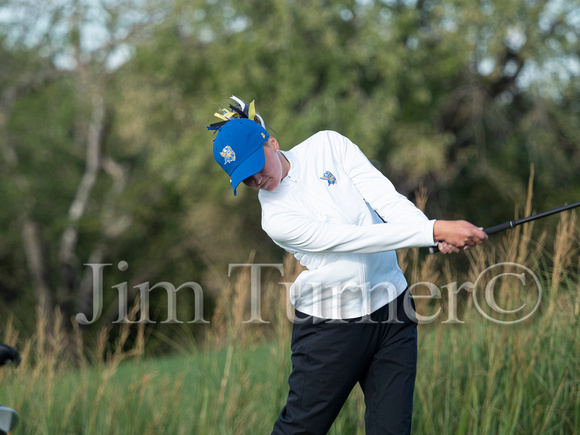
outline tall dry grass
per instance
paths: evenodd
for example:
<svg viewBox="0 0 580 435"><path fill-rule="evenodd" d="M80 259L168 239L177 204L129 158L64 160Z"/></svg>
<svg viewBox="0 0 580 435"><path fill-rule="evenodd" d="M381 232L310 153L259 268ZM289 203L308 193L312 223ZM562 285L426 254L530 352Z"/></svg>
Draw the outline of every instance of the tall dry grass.
<svg viewBox="0 0 580 435"><path fill-rule="evenodd" d="M580 347L579 334L580 288L579 227L575 213L568 212L561 214L554 234L536 234L532 223L497 236L484 245L455 256L429 255L418 249L401 251L398 258L410 284L430 282L441 290L441 299L417 300L417 311L425 316L441 311L435 320L419 325L419 359L412 432L419 434L580 434ZM282 282L292 282L302 269L290 255L284 260L284 278L277 272L264 279L261 314L266 324L244 323L250 316L249 298L250 274L247 268L222 290L203 344L191 345L192 352L165 359L148 360L145 355L148 332L143 324L115 326L120 328L115 345L108 344L110 329L102 330L95 348L88 348L78 327L72 337L63 336L62 322L67 321L56 311L52 325L38 311L36 335L22 341L9 320L0 326L0 341L19 346L24 362L18 367L0 369L0 401L20 411L22 424L15 433L30 434L268 434L286 398L290 359L291 314ZM500 324L485 318L475 305L475 296L482 298L490 277L477 279L483 271L499 263L514 263L529 268L538 278L543 293L539 309L523 322ZM358 386L352 393L330 432L334 434L364 434L364 399ZM514 309L534 302L517 276L510 275L493 290L494 301L502 308ZM519 317L501 313L496 320L511 321ZM520 270L510 265L501 272L519 275ZM450 297L449 284L459 289L456 297ZM531 213L531 193L523 213ZM449 322L449 313L457 313L457 321ZM461 260L469 266L462 271L457 266ZM469 290L468 283L477 283L479 288ZM424 292L424 288L418 285L413 291ZM138 304L131 315L137 315Z"/></svg>

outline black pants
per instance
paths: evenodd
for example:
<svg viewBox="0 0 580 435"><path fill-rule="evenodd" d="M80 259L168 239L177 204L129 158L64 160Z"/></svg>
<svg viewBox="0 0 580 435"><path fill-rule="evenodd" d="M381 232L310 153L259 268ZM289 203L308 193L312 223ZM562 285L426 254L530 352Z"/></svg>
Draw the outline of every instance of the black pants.
<svg viewBox="0 0 580 435"><path fill-rule="evenodd" d="M290 389L287 401L274 426L272 434L326 434L353 388L359 382L364 393L366 409L365 416L366 434L409 434L411 427L412 407L417 357L417 334L413 300L407 289L395 300L365 318L349 319L341 322L324 320L296 312L297 318L294 324L292 338L292 371L289 378Z"/></svg>

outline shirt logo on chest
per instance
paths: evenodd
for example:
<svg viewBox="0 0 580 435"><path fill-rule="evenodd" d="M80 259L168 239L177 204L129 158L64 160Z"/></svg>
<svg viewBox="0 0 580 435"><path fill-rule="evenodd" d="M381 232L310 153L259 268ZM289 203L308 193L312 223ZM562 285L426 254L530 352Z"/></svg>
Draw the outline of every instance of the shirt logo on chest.
<svg viewBox="0 0 580 435"><path fill-rule="evenodd" d="M336 177L329 171L325 171L323 175L320 179L329 181L328 182L328 186L333 185L337 183Z"/></svg>

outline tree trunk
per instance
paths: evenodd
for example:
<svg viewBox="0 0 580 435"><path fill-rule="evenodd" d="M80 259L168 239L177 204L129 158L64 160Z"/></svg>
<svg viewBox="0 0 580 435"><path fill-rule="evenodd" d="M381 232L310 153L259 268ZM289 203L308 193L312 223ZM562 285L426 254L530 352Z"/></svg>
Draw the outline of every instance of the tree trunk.
<svg viewBox="0 0 580 435"><path fill-rule="evenodd" d="M75 253L78 239L78 223L84 214L93 188L97 180L100 167L101 155L101 149L104 126L104 101L101 95L96 95L92 102L92 114L87 136L86 161L85 171L79 185L74 199L69 209L69 225L64 231L61 238L58 257L60 273L61 288L64 293L63 297L67 299L76 287L77 265L77 258Z"/></svg>
<svg viewBox="0 0 580 435"><path fill-rule="evenodd" d="M27 263L33 286L35 290L38 303L47 319L50 318L54 308L54 302L51 293L47 261L45 250L41 235L41 231L39 225L28 217L25 217L22 225L22 236Z"/></svg>

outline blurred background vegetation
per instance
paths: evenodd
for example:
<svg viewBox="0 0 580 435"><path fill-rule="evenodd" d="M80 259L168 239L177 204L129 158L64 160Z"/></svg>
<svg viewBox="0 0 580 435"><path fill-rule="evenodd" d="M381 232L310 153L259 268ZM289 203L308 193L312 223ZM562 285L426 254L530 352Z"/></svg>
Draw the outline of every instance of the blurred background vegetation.
<svg viewBox="0 0 580 435"><path fill-rule="evenodd" d="M226 176L212 160L212 134L205 129L217 109L230 103L230 95L253 101L284 149L289 149L320 129L334 129L352 139L401 192L413 200L420 188L429 196L425 211L430 218L467 219L485 228L522 214L530 172L534 170L533 211L537 212L580 199L580 2L576 0L440 0L332 0L313 2L286 0L0 0L0 324L12 316L14 327L26 336L34 333L36 306L49 318L57 307L64 317L63 330L72 333L75 313L92 314L92 274L86 263L111 263L104 271L105 306L101 320L85 330L95 332L119 317L116 284L127 282L132 301L140 283L197 281L204 289L206 320L228 278L228 263L282 262L283 254L261 230L256 192L242 187L234 199ZM156 325L159 353L175 344L172 325ZM185 322L194 318L193 304L181 290L177 317ZM164 321L163 293L151 318ZM206 325L189 325L191 335L200 337ZM129 263L126 272L117 266L121 260Z"/></svg>

